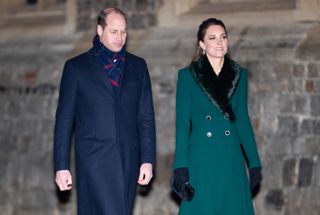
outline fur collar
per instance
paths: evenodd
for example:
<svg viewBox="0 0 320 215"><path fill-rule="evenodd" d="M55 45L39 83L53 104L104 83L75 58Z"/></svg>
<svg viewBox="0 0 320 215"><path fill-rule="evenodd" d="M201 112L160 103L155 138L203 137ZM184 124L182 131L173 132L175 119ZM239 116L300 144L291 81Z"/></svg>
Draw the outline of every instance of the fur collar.
<svg viewBox="0 0 320 215"><path fill-rule="evenodd" d="M232 109L230 102L231 97L234 92L238 82L240 75L240 66L227 55L225 57L224 64L218 76L214 72L206 55L202 55L199 59L191 63L189 67L194 78L202 90L208 97L211 101L218 109L221 112L231 121L235 121L235 115Z"/></svg>

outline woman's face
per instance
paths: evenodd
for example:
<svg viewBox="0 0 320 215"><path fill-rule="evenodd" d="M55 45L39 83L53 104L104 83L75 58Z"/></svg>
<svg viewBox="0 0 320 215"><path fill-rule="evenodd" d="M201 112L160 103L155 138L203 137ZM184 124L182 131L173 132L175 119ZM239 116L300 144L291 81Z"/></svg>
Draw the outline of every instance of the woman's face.
<svg viewBox="0 0 320 215"><path fill-rule="evenodd" d="M228 49L228 40L227 35L223 27L219 25L211 25L207 30L205 35L203 39L203 41L199 41L199 44L202 49L206 51L206 54L209 59L219 58L223 58L226 53L227 53Z"/></svg>

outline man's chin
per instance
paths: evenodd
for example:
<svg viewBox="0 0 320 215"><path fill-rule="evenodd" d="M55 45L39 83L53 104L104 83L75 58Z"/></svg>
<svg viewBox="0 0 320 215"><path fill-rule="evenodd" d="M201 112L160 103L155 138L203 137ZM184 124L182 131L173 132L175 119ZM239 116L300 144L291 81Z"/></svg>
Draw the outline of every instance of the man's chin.
<svg viewBox="0 0 320 215"><path fill-rule="evenodd" d="M121 51L122 47L123 46L119 47L115 47L111 50L114 52L118 52Z"/></svg>

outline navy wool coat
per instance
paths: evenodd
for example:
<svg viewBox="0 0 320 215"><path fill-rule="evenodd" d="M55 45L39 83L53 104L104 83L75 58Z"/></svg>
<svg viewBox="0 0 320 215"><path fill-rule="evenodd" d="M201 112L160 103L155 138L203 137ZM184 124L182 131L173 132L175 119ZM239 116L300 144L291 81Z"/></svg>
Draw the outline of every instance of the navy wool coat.
<svg viewBox="0 0 320 215"><path fill-rule="evenodd" d="M78 215L131 215L136 189L136 185L139 172L139 166L143 163L150 163L155 164L155 129L154 114L150 79L145 60L127 52L125 66L121 76L119 90L114 90L106 75L94 49L90 49L89 51L67 61L64 68L60 86L60 92L58 106L56 114L56 121L54 137L54 171L70 169L69 157L71 137L75 131L76 180L78 195Z"/></svg>

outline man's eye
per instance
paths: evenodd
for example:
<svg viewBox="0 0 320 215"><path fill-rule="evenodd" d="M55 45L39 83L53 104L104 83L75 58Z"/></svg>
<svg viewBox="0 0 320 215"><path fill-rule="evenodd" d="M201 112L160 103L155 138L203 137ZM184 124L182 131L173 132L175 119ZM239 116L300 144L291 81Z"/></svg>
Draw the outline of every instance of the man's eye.
<svg viewBox="0 0 320 215"><path fill-rule="evenodd" d="M223 35L225 36L222 36L223 39L227 39L227 35Z"/></svg>
<svg viewBox="0 0 320 215"><path fill-rule="evenodd" d="M215 37L210 37L209 40L215 40L217 38Z"/></svg>

